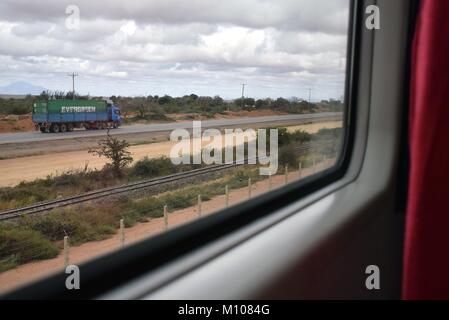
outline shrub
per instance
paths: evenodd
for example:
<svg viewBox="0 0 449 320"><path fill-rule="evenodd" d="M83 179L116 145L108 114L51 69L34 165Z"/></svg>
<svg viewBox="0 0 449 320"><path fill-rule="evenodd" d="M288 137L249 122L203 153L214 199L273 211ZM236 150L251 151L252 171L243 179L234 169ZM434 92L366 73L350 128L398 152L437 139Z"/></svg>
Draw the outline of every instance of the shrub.
<svg viewBox="0 0 449 320"><path fill-rule="evenodd" d="M10 226L4 226L0 226L0 272L2 272L24 263L35 260L47 259L57 257L59 250L56 245L52 243L37 231Z"/></svg>
<svg viewBox="0 0 449 320"><path fill-rule="evenodd" d="M315 134L314 139L317 140L340 140L343 132L343 129L341 128L331 128L333 129L326 128L322 128Z"/></svg>
<svg viewBox="0 0 449 320"><path fill-rule="evenodd" d="M297 168L299 164L298 156L296 155L296 151L294 146L293 145L290 145L280 148L279 153L279 165L283 167L287 165L292 168Z"/></svg>
<svg viewBox="0 0 449 320"><path fill-rule="evenodd" d="M150 159L146 157L136 162L130 171L130 174L135 177L148 178L164 175L168 175L173 173L178 170L177 166L173 164L169 158L165 157L158 158L154 159Z"/></svg>
<svg viewBox="0 0 449 320"><path fill-rule="evenodd" d="M182 192L175 192L175 193L168 195L164 196L161 200L165 202L170 209L180 209L188 207L193 205L194 203L194 199L191 194Z"/></svg>
<svg viewBox="0 0 449 320"><path fill-rule="evenodd" d="M309 133L302 130L296 130L295 132L291 133L290 132L291 138L294 141L303 143L311 141L312 137L313 136Z"/></svg>
<svg viewBox="0 0 449 320"><path fill-rule="evenodd" d="M30 96L28 96L24 99L6 99L0 98L0 114L10 115L12 114L16 115L20 115L27 114L31 112L33 103L33 98Z"/></svg>
<svg viewBox="0 0 449 320"><path fill-rule="evenodd" d="M81 228L80 222L73 218L68 216L64 218L60 213L52 213L38 217L23 217L21 221L19 222L22 226L39 232L43 235L48 239L52 241L61 240L67 235L71 235L77 232L79 233Z"/></svg>
<svg viewBox="0 0 449 320"><path fill-rule="evenodd" d="M163 213L163 207L164 205L162 201L158 198L152 197L150 197L145 199L133 202L132 209L132 210L140 215L140 216L149 217L155 218L162 217Z"/></svg>
<svg viewBox="0 0 449 320"><path fill-rule="evenodd" d="M108 130L107 134L107 138L99 142L97 148L91 148L88 152L93 154L99 157L105 157L111 161L105 167L112 169L116 177L122 177L123 172L122 170L130 164L132 163L133 159L131 153L128 149L130 145L126 140L121 140L117 138L110 135Z"/></svg>
<svg viewBox="0 0 449 320"><path fill-rule="evenodd" d="M104 239L115 232L119 215L121 209L120 205L114 204L109 206L105 206L100 210L96 207L88 207L63 209L40 216L30 217L23 217L19 222L19 226L32 230L37 231L51 241L55 241L62 240L66 235L70 237L70 242L76 244L91 241Z"/></svg>

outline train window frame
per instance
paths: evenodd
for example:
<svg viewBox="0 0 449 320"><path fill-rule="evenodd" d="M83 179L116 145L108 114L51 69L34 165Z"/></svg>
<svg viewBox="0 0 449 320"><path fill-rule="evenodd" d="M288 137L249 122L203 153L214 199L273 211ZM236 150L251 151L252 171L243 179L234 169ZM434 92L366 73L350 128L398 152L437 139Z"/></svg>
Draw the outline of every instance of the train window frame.
<svg viewBox="0 0 449 320"><path fill-rule="evenodd" d="M404 201L404 195L400 189L404 187L403 174L407 167L406 159L408 100L413 33L420 1L399 0L394 2L386 0L368 1L361 2L364 7L375 4L381 9L384 28L376 32L367 32L363 25L360 35L359 67L356 130L351 163L344 177L328 186L272 214L272 221L258 221L259 228L264 230L249 237L250 229L246 234L234 235L236 245L205 263L194 268L180 277L147 294L136 291L136 282L106 297L135 297L143 299L358 299L397 299L401 298L402 252L405 210L401 205ZM381 270L381 289L371 291L366 285L368 267L374 264ZM139 278L142 284L156 275Z"/></svg>
<svg viewBox="0 0 449 320"><path fill-rule="evenodd" d="M362 0L349 0L350 7L349 11L345 89L344 134L341 153L336 164L332 167L314 175L272 191L260 197L256 197L213 215L207 216L146 240L80 265L80 271L82 275L82 290L67 290L65 286L66 274L61 272L47 278L42 279L6 294L3 299L43 299L64 298L89 299L101 297L113 297L114 289L131 283L143 275L157 272L161 267L178 261L182 258L232 233L238 233L248 226L252 231L244 230L245 238L263 231L269 225L286 218L286 215L274 217L272 213L318 191L329 192L326 188L346 175L349 165L353 159L354 139L357 122L356 104L358 100L360 39L361 27L364 15ZM152 283L149 288L148 283L138 293L134 290L131 296L136 297L161 287L181 275L181 271L186 271L201 263L196 258L194 263L180 264L167 271L165 276ZM210 250L201 258L202 262L207 261L236 244L226 243ZM266 222L252 228L251 224L263 220ZM309 204L316 200L310 199Z"/></svg>

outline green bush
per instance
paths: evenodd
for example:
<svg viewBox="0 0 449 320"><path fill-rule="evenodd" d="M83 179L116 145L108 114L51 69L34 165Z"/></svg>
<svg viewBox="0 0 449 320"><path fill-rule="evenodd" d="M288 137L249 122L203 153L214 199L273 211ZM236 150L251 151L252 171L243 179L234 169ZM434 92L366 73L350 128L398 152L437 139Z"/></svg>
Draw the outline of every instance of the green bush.
<svg viewBox="0 0 449 320"><path fill-rule="evenodd" d="M61 240L67 235L72 235L80 232L82 228L81 226L81 222L76 220L69 216L64 217L59 213L50 213L50 214L39 216L41 217L23 217L20 223L22 226L39 232L43 235L48 239L52 241Z"/></svg>
<svg viewBox="0 0 449 320"><path fill-rule="evenodd" d="M290 134L292 140L296 142L304 143L309 142L312 140L312 135L309 133L302 130L296 130L295 132L291 133Z"/></svg>
<svg viewBox="0 0 449 320"><path fill-rule="evenodd" d="M166 203L169 208L172 209L181 209L189 207L193 205L194 203L194 199L192 194L181 192L175 192L175 193L164 196L161 200Z"/></svg>
<svg viewBox="0 0 449 320"><path fill-rule="evenodd" d="M167 175L172 174L178 170L178 166L173 164L169 158L165 157L158 158L154 159L149 159L147 156L134 164L130 171L130 175L137 177L142 177L149 178L163 175Z"/></svg>
<svg viewBox="0 0 449 320"><path fill-rule="evenodd" d="M6 99L0 98L0 114L9 115L22 115L27 114L31 112L34 99L33 97L29 96L28 96L24 99Z"/></svg>
<svg viewBox="0 0 449 320"><path fill-rule="evenodd" d="M141 216L155 218L162 217L163 215L163 208L164 204L159 198L153 197L148 197L150 198L141 199L143 200L134 201L131 207L131 211L135 212Z"/></svg>
<svg viewBox="0 0 449 320"><path fill-rule="evenodd" d="M19 227L7 226L0 226L0 272L2 272L24 263L32 261L53 258L57 256L59 252L59 250L56 245L51 242L38 232L33 230L25 229Z"/></svg>
<svg viewBox="0 0 449 320"><path fill-rule="evenodd" d="M54 241L62 240L66 235L70 237L71 243L77 244L89 241L101 240L106 238L110 235L115 233L117 226L117 222L119 219L119 213L121 209L120 205L115 204L115 206L105 206L102 210L95 207L83 207L82 211L76 208L67 208L39 216L24 217L20 219L18 223L20 227L40 232L47 240Z"/></svg>
<svg viewBox="0 0 449 320"><path fill-rule="evenodd" d="M343 128L321 128L314 136L314 140L340 140L343 132Z"/></svg>
<svg viewBox="0 0 449 320"><path fill-rule="evenodd" d="M313 144L314 142L316 152L323 155L330 157L334 157L338 155L341 149L342 138L343 130L342 128L338 128L330 129L325 128L320 130L319 130L317 134L313 136Z"/></svg>
<svg viewBox="0 0 449 320"><path fill-rule="evenodd" d="M299 164L299 160L294 146L292 145L288 145L281 148L280 147L279 154L279 158L278 163L279 161L279 166L282 166L281 170L282 169L287 165L291 168L297 168Z"/></svg>

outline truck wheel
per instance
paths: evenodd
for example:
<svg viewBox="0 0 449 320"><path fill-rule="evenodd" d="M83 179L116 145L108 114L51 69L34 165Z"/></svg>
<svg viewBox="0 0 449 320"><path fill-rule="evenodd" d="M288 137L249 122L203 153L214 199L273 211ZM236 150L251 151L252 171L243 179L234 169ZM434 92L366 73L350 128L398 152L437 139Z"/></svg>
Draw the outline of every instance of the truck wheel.
<svg viewBox="0 0 449 320"><path fill-rule="evenodd" d="M64 133L67 132L67 125L65 124L61 124L60 128L60 132Z"/></svg>
<svg viewBox="0 0 449 320"><path fill-rule="evenodd" d="M42 133L46 133L47 132L46 127L41 127L43 126L39 127L39 128Z"/></svg>
<svg viewBox="0 0 449 320"><path fill-rule="evenodd" d="M67 130L70 132L72 132L74 128L74 125L71 123L67 125Z"/></svg>
<svg viewBox="0 0 449 320"><path fill-rule="evenodd" d="M58 124L53 124L51 127L50 131L54 133L58 133L60 132L60 128Z"/></svg>

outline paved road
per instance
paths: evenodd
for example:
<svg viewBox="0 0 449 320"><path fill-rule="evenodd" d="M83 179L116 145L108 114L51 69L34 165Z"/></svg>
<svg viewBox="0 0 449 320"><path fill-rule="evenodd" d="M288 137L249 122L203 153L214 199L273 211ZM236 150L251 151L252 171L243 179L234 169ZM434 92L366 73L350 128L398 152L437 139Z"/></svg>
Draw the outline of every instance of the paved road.
<svg viewBox="0 0 449 320"><path fill-rule="evenodd" d="M294 120L315 120L323 118L341 117L342 113L322 113L318 114L286 115L275 116L253 117L245 117L232 119L210 120L206 120L202 121L202 128L210 128L226 126L245 125L256 123L265 123ZM50 133L32 132L5 134L0 134L0 144L29 142L38 141L48 141L97 136L101 136L105 134L104 130L93 131L77 130L72 132L54 134ZM139 124L121 127L110 131L113 135L122 134L127 134L147 132L152 132L169 131L180 128L185 128L187 129L192 127L192 121L167 123L153 124Z"/></svg>

